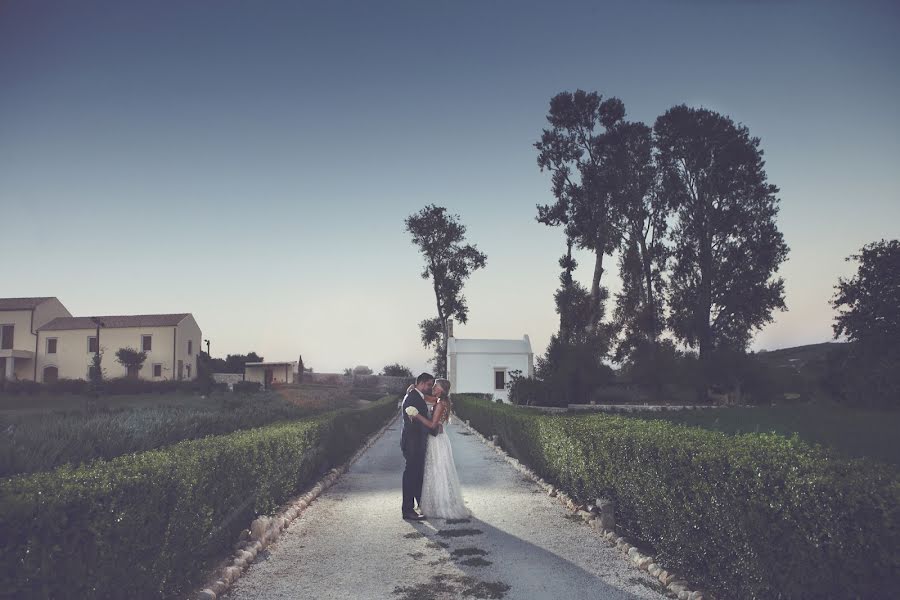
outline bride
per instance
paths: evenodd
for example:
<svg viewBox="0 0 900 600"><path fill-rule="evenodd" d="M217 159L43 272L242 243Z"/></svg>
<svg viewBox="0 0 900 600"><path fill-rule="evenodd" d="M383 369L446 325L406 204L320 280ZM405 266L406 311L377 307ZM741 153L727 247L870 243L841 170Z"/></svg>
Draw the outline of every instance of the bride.
<svg viewBox="0 0 900 600"><path fill-rule="evenodd" d="M446 519L457 519L470 517L470 513L463 501L449 437L443 430L443 425L448 423L452 410L452 401L449 394L450 382L445 379L436 379L433 388L436 403L430 420L419 414L414 417L431 430L441 428L436 436L428 436L425 461L421 508L425 515Z"/></svg>

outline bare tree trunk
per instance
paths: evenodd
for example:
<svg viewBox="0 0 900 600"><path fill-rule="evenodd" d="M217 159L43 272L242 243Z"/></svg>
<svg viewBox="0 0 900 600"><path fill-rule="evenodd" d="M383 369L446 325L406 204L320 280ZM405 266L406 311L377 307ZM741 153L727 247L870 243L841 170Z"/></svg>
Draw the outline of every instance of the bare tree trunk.
<svg viewBox="0 0 900 600"><path fill-rule="evenodd" d="M572 328L571 311L571 307L567 308L560 305L559 309L560 315L560 341L567 346L571 338ZM572 239L567 237L567 248L565 273L562 284L564 288L571 288L573 281L571 263L572 265Z"/></svg>
<svg viewBox="0 0 900 600"><path fill-rule="evenodd" d="M595 256L595 266L590 293L591 301L591 312L592 320L590 326L593 329L599 325L602 318L602 310L600 294L600 283L603 272L604 272L602 264L604 255L602 249L597 249Z"/></svg>
<svg viewBox="0 0 900 600"><path fill-rule="evenodd" d="M648 253L646 241L642 234L638 237L641 256L641 260L646 289L646 309L648 313L648 321L649 331L646 332L648 340L651 346L651 358L655 374L654 391L657 401L661 400L663 384L659 367L660 360L659 349L659 326L657 322L657 313L655 309L655 299L653 287L652 268L652 260Z"/></svg>
<svg viewBox="0 0 900 600"><path fill-rule="evenodd" d="M711 244L705 231L701 236L700 259L700 275L699 296L695 315L699 347L699 356L702 375L701 379L702 387L701 393L704 400L709 383L709 366L710 354L713 349L712 331L710 325L710 319L712 300L711 283L710 279L712 270L712 257Z"/></svg>

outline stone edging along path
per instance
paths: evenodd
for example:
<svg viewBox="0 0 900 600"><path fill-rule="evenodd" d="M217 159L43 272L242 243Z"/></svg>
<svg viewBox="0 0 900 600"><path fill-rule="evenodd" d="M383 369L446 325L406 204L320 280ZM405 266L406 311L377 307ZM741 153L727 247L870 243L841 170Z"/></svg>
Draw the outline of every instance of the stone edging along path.
<svg viewBox="0 0 900 600"><path fill-rule="evenodd" d="M262 516L254 520L237 545L237 552L212 574L205 587L189 597L198 600L215 600L223 595L242 575L253 562L261 550L268 546L319 496L336 482L394 423L393 417L379 430L370 437L345 464L331 470L308 491L290 502L273 516ZM596 532L617 548L637 566L659 580L671 595L681 600L716 600L708 593L694 589L683 579L657 565L653 558L643 554L628 540L615 532L614 508L611 502L598 499L595 504L586 506L579 505L563 491L559 490L503 450L495 440L487 439L465 421L457 419L474 437L493 450L514 468L537 483L543 489L580 517Z"/></svg>
<svg viewBox="0 0 900 600"><path fill-rule="evenodd" d="M534 481L546 491L550 497L555 497L571 511L581 518L595 531L618 549L640 569L646 571L661 582L670 594L681 600L715 600L711 594L693 588L685 580L659 566L652 557L641 553L630 541L616 533L615 526L614 508L611 502L599 499L592 505L585 506L579 505L563 491L557 489L509 454L497 443L498 435L489 440L467 422L456 419L465 426L474 437L492 449L514 468Z"/></svg>
<svg viewBox="0 0 900 600"><path fill-rule="evenodd" d="M237 552L213 573L204 587L198 592L193 593L188 597L198 600L215 600L223 595L243 574L256 558L260 551L268 546L317 498L330 487L394 424L395 416L392 416L381 429L371 435L349 460L342 465L332 469L304 494L293 499L273 516L260 516L251 523L249 530L245 530L236 546Z"/></svg>

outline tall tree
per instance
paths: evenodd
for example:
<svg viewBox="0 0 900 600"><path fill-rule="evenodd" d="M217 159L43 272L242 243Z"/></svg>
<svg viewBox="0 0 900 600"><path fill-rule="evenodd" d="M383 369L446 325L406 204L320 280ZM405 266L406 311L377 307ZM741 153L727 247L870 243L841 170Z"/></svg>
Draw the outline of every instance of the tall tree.
<svg viewBox="0 0 900 600"><path fill-rule="evenodd" d="M785 310L783 278L773 278L781 263L787 259L788 248L775 222L778 211L777 187L767 182L760 139L751 137L747 128L716 112L679 105L657 118L654 129L661 180L660 194L679 217L673 230L674 262L670 279L670 323L676 339L692 347L698 347L701 363L706 365L711 351L717 348L745 351L753 331L770 322L775 309Z"/></svg>
<svg viewBox="0 0 900 600"><path fill-rule="evenodd" d="M437 376L446 376L446 356L449 322L452 318L462 323L467 323L468 307L462 291L465 282L472 273L486 265L486 255L478 250L476 246L465 243L466 227L459 222L459 215L449 215L444 207L429 205L405 220L406 229L413 237L413 242L424 256L425 266L421 274L423 279L431 279L435 296L437 317L423 320L420 325L422 343L426 348L434 346L435 354L433 362Z"/></svg>
<svg viewBox="0 0 900 600"><path fill-rule="evenodd" d="M551 99L547 119L551 127L543 130L541 140L534 144L539 152L537 161L540 169L550 171L552 178L552 191L556 200L554 204L539 206L537 220L550 226L565 226L567 235L582 249L588 249L595 253L594 271L590 291L592 320L590 326L598 326L603 318L603 292L601 288L604 256L612 253L620 243L620 210L614 205L615 199L612 195L607 150L608 132L625 118L624 104L616 98L603 99L597 92L578 91L559 93Z"/></svg>
<svg viewBox="0 0 900 600"><path fill-rule="evenodd" d="M395 363L384 366L380 375L386 376L410 378L413 377L413 373L409 368L398 363Z"/></svg>
<svg viewBox="0 0 900 600"><path fill-rule="evenodd" d="M563 269L560 275L560 287L554 295L557 313L560 315L559 340L562 344L568 344L584 333L591 319L591 304L589 292L578 282L574 280L573 273L577 266L577 262L572 255L573 240L567 237L567 252L559 259L559 265Z"/></svg>
<svg viewBox="0 0 900 600"><path fill-rule="evenodd" d="M835 338L846 336L849 342L859 342L874 348L900 346L900 240L883 240L865 245L858 254L852 255L845 260L860 262L856 276L847 280L840 278L830 305L839 312L833 325Z"/></svg>
<svg viewBox="0 0 900 600"><path fill-rule="evenodd" d="M838 312L833 325L835 337L846 336L849 343L840 345L832 351L829 361L829 381L842 399L855 405L876 406L896 409L900 403L900 241L895 239L868 244L846 260L859 261L858 272L850 279L839 279L831 304Z"/></svg>
<svg viewBox="0 0 900 600"><path fill-rule="evenodd" d="M573 241L568 237L566 254L558 261L562 270L560 277L560 287L555 294L556 309L560 317L560 331L552 335L545 355L537 359L536 375L553 391L552 398L562 406L583 401L593 388L607 379L609 368L604 366L602 360L608 352L611 335L606 326L592 327L592 303L589 291L573 278L573 272L578 263L572 256ZM522 379L517 384L526 381Z"/></svg>
<svg viewBox="0 0 900 600"><path fill-rule="evenodd" d="M258 355L254 352L249 352L248 354L244 355L237 354L233 355L230 354L226 356L225 363L225 373L243 373L245 368L245 364L249 362L264 362L264 358Z"/></svg>
<svg viewBox="0 0 900 600"><path fill-rule="evenodd" d="M665 243L668 219L671 213L658 191L651 129L643 123L622 121L611 128L606 146L613 204L621 210L622 217L619 265L623 288L617 299L615 319L623 336L616 350L615 360L622 361L642 347L653 356L663 330L663 300L664 284L663 275L667 254Z"/></svg>

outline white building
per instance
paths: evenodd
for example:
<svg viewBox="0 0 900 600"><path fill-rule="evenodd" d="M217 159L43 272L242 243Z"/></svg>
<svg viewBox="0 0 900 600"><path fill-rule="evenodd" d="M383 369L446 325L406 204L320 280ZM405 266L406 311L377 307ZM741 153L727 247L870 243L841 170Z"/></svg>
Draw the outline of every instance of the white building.
<svg viewBox="0 0 900 600"><path fill-rule="evenodd" d="M190 313L86 317L74 317L56 297L34 297L30 298L0 298L0 380L30 380L47 383L63 378L74 379L87 379L92 358L98 347L103 354L103 368L107 378L129 376L126 368L115 361L115 353L121 348L131 348L145 352L148 357L140 370L129 374L147 380L191 380L197 377L197 361L203 334Z"/></svg>
<svg viewBox="0 0 900 600"><path fill-rule="evenodd" d="M101 323L99 330L99 347L103 355L103 369L107 378L131 376L153 381L170 380L194 380L197 376L197 363L203 333L190 313L172 314L133 315L90 317L59 317L38 328L37 357L37 381L50 382L59 378L87 379L92 358L98 347L97 322ZM121 348L130 348L145 352L147 357L140 371L131 373L116 361L116 352Z"/></svg>
<svg viewBox="0 0 900 600"><path fill-rule="evenodd" d="M244 380L258 382L266 388L273 384L278 384L293 383L296 371L297 362L249 362L245 364L244 375Z"/></svg>
<svg viewBox="0 0 900 600"><path fill-rule="evenodd" d="M533 376L533 353L528 335L520 339L461 339L453 337L452 333L448 340L447 355L447 368L453 393L477 393L492 394L497 398L508 401L508 392L506 387L512 371L518 371L523 376Z"/></svg>
<svg viewBox="0 0 900 600"><path fill-rule="evenodd" d="M38 336L38 329L58 317L71 317L69 312L56 297L32 297L28 298L0 298L0 383L4 380L36 380L39 374L37 369L39 351Z"/></svg>

